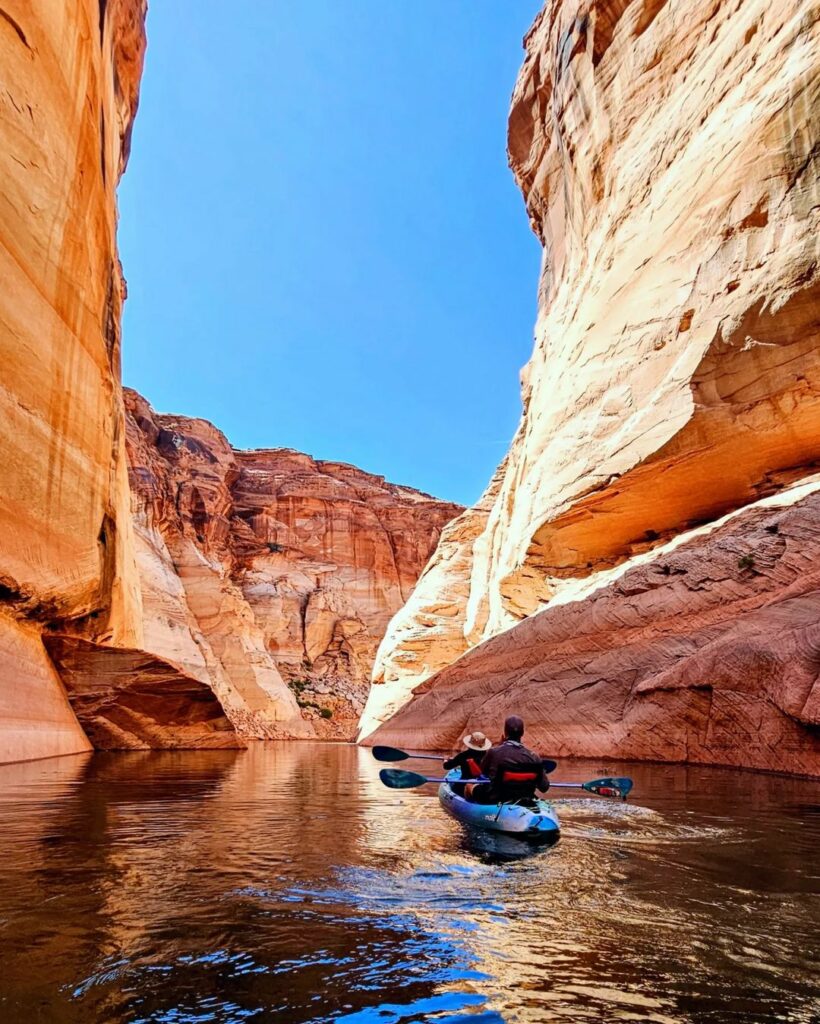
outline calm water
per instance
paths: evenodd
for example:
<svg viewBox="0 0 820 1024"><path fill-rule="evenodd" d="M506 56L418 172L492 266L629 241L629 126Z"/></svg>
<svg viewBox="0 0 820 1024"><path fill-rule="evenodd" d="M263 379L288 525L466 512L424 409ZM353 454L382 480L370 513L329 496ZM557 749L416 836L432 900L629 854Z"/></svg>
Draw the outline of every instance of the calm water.
<svg viewBox="0 0 820 1024"><path fill-rule="evenodd" d="M630 804L585 797L556 800L564 830L558 846L524 858L516 848L482 849L439 809L435 789L397 793L382 788L370 753L334 745L282 743L243 752L99 754L0 768L0 1021L120 1022L341 1021L345 1024L494 1024L499 1021L600 1022L820 1022L820 894L820 785L757 775L701 769L575 762L556 773L569 782L611 773L633 775L636 785Z"/></svg>

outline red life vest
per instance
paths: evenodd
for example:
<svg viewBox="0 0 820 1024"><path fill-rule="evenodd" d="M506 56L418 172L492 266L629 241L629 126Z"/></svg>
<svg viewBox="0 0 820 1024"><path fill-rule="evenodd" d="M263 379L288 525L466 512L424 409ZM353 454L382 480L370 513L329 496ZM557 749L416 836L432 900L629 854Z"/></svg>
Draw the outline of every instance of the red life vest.
<svg viewBox="0 0 820 1024"><path fill-rule="evenodd" d="M539 775L535 772L516 771L505 769L502 773L502 782L507 783L519 784L528 783L535 783Z"/></svg>

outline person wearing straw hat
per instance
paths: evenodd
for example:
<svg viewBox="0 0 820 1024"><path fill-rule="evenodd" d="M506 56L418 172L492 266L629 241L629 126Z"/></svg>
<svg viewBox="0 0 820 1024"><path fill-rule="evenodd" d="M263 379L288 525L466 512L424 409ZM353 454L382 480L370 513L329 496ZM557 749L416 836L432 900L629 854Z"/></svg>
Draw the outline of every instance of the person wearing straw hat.
<svg viewBox="0 0 820 1024"><path fill-rule="evenodd" d="M459 768L461 772L461 779L478 778L481 774L481 761L483 756L492 746L490 739L482 732L476 730L462 738L465 749L450 759L444 762L444 768L448 770Z"/></svg>

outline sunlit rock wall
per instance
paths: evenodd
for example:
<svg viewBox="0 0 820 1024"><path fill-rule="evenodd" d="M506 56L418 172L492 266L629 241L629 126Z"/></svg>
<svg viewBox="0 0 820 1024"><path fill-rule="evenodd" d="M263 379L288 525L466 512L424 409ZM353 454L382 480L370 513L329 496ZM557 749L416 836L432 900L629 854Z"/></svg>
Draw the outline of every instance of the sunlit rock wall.
<svg viewBox="0 0 820 1024"><path fill-rule="evenodd" d="M341 463L322 462L288 449L237 451L208 421L156 414L138 393L126 390L129 452L138 561L143 596L146 649L182 667L190 675L211 685L240 733L251 736L319 736L352 739L366 697L376 648L392 615L407 600L444 527L462 509Z"/></svg>
<svg viewBox="0 0 820 1024"><path fill-rule="evenodd" d="M415 670L408 671L406 639L424 628L420 610L412 603L390 624L362 731L369 731L456 651L526 622L507 635L508 649L543 630L527 617L572 601L584 601L609 575L676 538L800 481L820 456L820 374L818 124L820 120L820 29L817 5L809 0L713 2L645 0L548 3L525 39L526 58L512 97L508 154L533 227L545 247L533 355L523 374L523 415L480 535L447 552L440 593L428 589L425 600L450 604L446 651L440 654L435 636ZM608 716L597 715L581 748L612 751L632 685L622 678ZM540 699L529 714L543 725L558 691L551 645L541 649ZM690 750L689 757L736 763L729 741L725 753ZM702 683L692 663L681 669L680 687ZM518 693L499 677L476 685L507 687L507 701L515 704ZM480 648L463 662L484 679ZM667 668L660 656L641 671L643 680ZM814 720L811 700L800 718L801 728ZM673 743L652 756L683 756ZM389 727L393 736L406 719L400 715ZM432 695L442 675L425 685Z"/></svg>
<svg viewBox="0 0 820 1024"><path fill-rule="evenodd" d="M120 312L124 289L117 256L115 188L127 157L144 51L145 0L74 0L43 4L4 0L0 17L0 423L0 762L83 750L89 747L38 638L44 628L57 627L114 643L141 643L139 599L132 553L120 386Z"/></svg>

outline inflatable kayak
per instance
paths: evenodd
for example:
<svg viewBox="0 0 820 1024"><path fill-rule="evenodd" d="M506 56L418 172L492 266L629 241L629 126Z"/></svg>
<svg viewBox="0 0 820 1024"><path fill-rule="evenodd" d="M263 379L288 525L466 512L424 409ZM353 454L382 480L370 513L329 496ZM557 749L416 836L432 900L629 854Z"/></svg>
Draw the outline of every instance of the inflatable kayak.
<svg viewBox="0 0 820 1024"><path fill-rule="evenodd" d="M447 774L446 779L439 787L439 800L445 811L460 822L484 830L505 834L532 841L555 841L559 836L560 824L551 803L544 800L536 800L529 804L512 803L498 804L482 804L472 803L456 793L449 783L460 780L460 769L455 769Z"/></svg>

